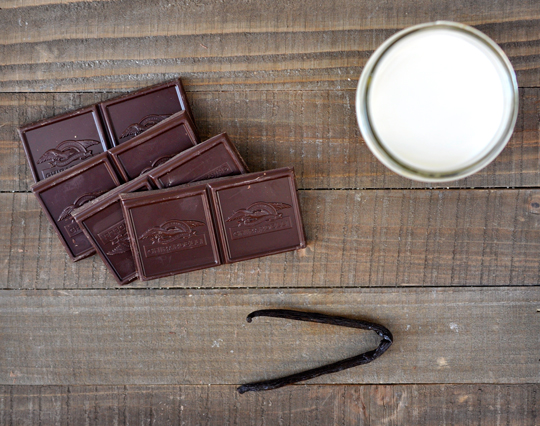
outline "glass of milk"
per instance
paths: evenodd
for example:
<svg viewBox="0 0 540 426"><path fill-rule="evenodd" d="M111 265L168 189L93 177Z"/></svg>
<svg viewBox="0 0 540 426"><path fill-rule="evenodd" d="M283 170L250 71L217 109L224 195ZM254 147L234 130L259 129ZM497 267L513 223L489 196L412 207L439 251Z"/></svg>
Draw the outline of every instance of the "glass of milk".
<svg viewBox="0 0 540 426"><path fill-rule="evenodd" d="M515 73L508 59L500 47L483 33L469 26L451 22L439 21L414 26L397 33L382 44L369 59L360 77L356 97L356 109L360 130L368 146L376 157L391 170L410 179L426 182L444 182L469 176L489 164L502 150L512 135L518 112L518 91Z"/></svg>

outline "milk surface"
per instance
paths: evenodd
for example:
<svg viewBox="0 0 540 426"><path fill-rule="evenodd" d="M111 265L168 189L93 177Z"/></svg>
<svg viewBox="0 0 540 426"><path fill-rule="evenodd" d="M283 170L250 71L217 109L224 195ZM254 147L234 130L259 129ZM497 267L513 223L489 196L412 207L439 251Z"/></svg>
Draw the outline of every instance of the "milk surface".
<svg viewBox="0 0 540 426"><path fill-rule="evenodd" d="M371 125L379 141L390 154L401 163L414 169L434 173L452 172L473 164L490 151L504 132L512 114L512 82L500 58L485 44L470 34L455 30L435 27L412 33L396 42L380 59L373 72L367 95L368 113Z"/></svg>

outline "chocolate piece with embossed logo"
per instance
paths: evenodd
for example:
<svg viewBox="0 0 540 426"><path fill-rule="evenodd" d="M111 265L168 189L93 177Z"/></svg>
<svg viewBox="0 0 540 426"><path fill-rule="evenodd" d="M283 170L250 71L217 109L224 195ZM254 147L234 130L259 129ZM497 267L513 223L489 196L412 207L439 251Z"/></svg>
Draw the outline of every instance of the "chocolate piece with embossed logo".
<svg viewBox="0 0 540 426"><path fill-rule="evenodd" d="M193 119L186 95L180 79L171 81L147 88L116 98L101 103L100 106L109 136L114 146L122 144L146 131L177 112L184 111Z"/></svg>
<svg viewBox="0 0 540 426"><path fill-rule="evenodd" d="M142 134L121 145L109 150L112 159L119 172L126 181L133 179L164 163L179 153L195 145L199 142L193 123L186 112L180 112L161 122Z"/></svg>
<svg viewBox="0 0 540 426"><path fill-rule="evenodd" d="M216 238L210 206L205 185L192 185L177 187L140 194L121 194L120 196L134 258L136 263L138 275L141 280L149 280L210 267L221 264L218 245Z"/></svg>
<svg viewBox="0 0 540 426"><path fill-rule="evenodd" d="M146 176L141 176L110 191L73 212L73 216L100 257L120 285L126 284L136 278L136 268L122 211L119 194L152 190L151 186Z"/></svg>
<svg viewBox="0 0 540 426"><path fill-rule="evenodd" d="M154 185L159 188L166 188L192 182L227 176L247 173L247 167L234 146L229 139L226 133L222 133L207 140L179 154L169 161L149 172L149 178Z"/></svg>
<svg viewBox="0 0 540 426"><path fill-rule="evenodd" d="M290 168L277 169L207 182L216 218L216 225L221 243L224 263L230 263L302 248L306 246L294 177L294 170Z"/></svg>
<svg viewBox="0 0 540 426"><path fill-rule="evenodd" d="M77 261L94 253L94 249L73 217L73 211L121 184L119 179L106 153L102 153L90 159L67 170L35 184L31 188L66 249L72 260Z"/></svg>
<svg viewBox="0 0 540 426"><path fill-rule="evenodd" d="M19 133L27 158L31 172L36 183L40 181L68 169L108 149L108 142L100 118L98 108L95 104L88 107L30 124L20 128Z"/></svg>

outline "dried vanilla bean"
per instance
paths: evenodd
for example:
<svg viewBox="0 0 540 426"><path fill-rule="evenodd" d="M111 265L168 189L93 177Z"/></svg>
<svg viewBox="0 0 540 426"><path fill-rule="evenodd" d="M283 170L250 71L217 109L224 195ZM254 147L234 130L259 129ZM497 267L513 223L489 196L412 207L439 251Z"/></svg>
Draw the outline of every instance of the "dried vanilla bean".
<svg viewBox="0 0 540 426"><path fill-rule="evenodd" d="M252 322L252 318L263 316L289 319L294 320L321 323L352 328L375 331L382 339L379 345L376 349L330 364L287 376L280 378L274 379L242 385L237 389L239 393L243 393L251 391L259 391L275 389L294 383L311 379L323 375L338 372L353 367L369 363L379 357L391 346L393 339L392 333L386 327L370 322L317 313L313 313L290 310L274 309L262 310L252 312L247 317L247 322Z"/></svg>

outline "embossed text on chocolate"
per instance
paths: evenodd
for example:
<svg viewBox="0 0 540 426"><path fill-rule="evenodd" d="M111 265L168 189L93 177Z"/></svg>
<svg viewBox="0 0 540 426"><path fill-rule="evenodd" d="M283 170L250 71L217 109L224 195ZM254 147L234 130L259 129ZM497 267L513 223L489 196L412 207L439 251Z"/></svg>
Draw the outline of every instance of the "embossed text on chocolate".
<svg viewBox="0 0 540 426"><path fill-rule="evenodd" d="M54 175L66 170L75 165L71 165L63 168L57 169L55 169L51 168L42 170L42 174L43 178L47 178Z"/></svg>
<svg viewBox="0 0 540 426"><path fill-rule="evenodd" d="M69 237L73 237L82 233L83 232L82 230L76 222L72 219L72 222L64 226L64 228Z"/></svg>
<svg viewBox="0 0 540 426"><path fill-rule="evenodd" d="M197 180L215 179L216 178L226 176L231 173L232 173L232 169L230 165L226 162L222 164L204 174L196 179Z"/></svg>
<svg viewBox="0 0 540 426"><path fill-rule="evenodd" d="M125 253L131 250L130 245L129 238L127 232L125 221L123 219L109 227L98 234L99 239L101 240L102 244L106 246L110 246L110 250L106 254L110 256L118 254Z"/></svg>
<svg viewBox="0 0 540 426"><path fill-rule="evenodd" d="M125 233L126 227L125 222L123 219L108 228L98 234L98 235L101 240L103 244L107 244L111 242L114 238L121 234Z"/></svg>
<svg viewBox="0 0 540 426"><path fill-rule="evenodd" d="M231 238L235 240L249 237L273 232L292 228L291 218L287 216L273 221L251 227L237 228L230 228Z"/></svg>
<svg viewBox="0 0 540 426"><path fill-rule="evenodd" d="M153 246L144 246L144 252L146 257L154 257L176 252L207 246L206 235L204 234L200 235L197 235L183 239L183 240L169 245L152 247Z"/></svg>

